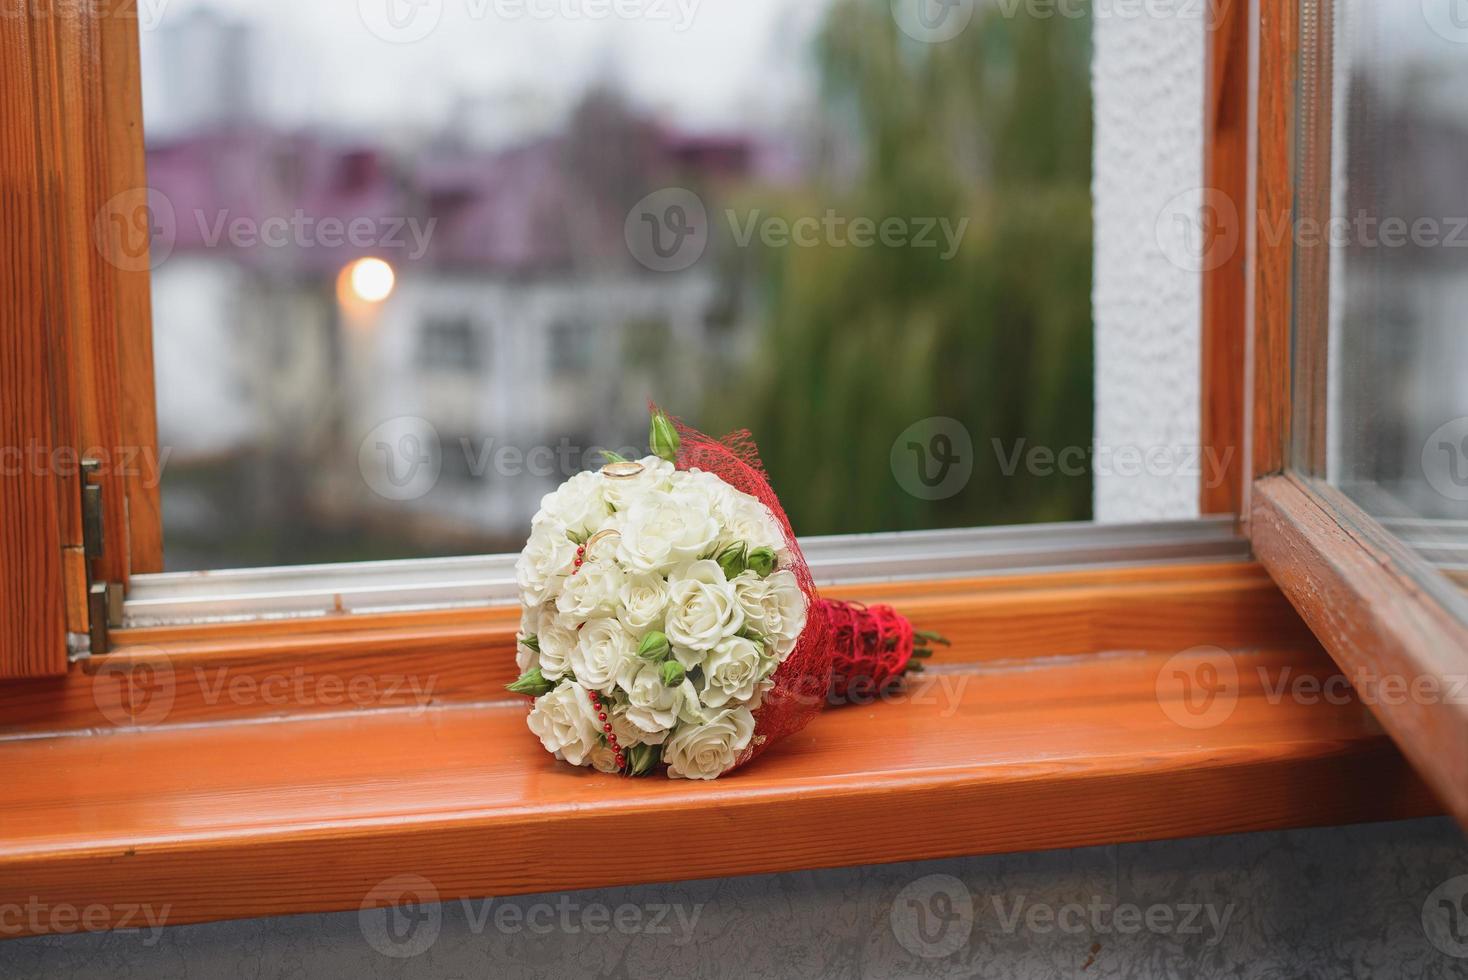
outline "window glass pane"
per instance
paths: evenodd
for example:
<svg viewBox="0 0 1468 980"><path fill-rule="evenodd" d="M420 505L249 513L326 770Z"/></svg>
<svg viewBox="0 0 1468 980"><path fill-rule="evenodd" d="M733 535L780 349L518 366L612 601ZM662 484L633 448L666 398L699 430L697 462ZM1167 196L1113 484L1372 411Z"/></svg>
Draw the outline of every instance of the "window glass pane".
<svg viewBox="0 0 1468 980"><path fill-rule="evenodd" d="M154 304L167 566L177 569L517 551L541 496L576 471L601 464L597 449L643 450L649 397L709 432L751 427L793 523L805 535L1089 519L1093 413L1090 22L1086 16L1005 15L1001 5L855 0L570 0L348 0L171 0L142 33L147 156L154 206ZM1053 454L1029 466L1031 447Z"/></svg>
<svg viewBox="0 0 1468 980"><path fill-rule="evenodd" d="M1468 113L1468 22L1458 17L1454 0L1407 4L1343 0L1334 5L1333 68L1327 59L1317 70L1325 76L1316 105L1331 120L1306 156L1329 162L1329 225L1300 224L1301 244L1308 253L1316 235L1329 244L1327 279L1301 283L1302 308L1308 311L1311 290L1329 285L1328 315L1320 324L1298 323L1302 337L1323 326L1328 358L1315 360L1299 386L1329 400L1322 431L1297 430L1297 462L1327 479L1462 584L1468 564L1468 327ZM1296 357L1311 362L1310 341Z"/></svg>

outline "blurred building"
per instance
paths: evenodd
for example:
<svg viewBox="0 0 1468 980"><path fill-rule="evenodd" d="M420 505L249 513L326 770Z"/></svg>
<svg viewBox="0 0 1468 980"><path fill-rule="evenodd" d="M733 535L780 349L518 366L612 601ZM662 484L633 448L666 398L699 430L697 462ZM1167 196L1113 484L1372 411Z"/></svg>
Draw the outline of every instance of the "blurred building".
<svg viewBox="0 0 1468 980"><path fill-rule="evenodd" d="M462 533L517 536L541 496L586 462L592 446L623 447L641 441L649 396L695 404L708 366L734 356L748 330L741 287L721 280L712 263L673 276L646 270L634 261L623 238L627 209L660 173L684 183L738 179L749 167L751 149L742 137L688 137L642 123L628 131L636 149L626 187L582 175L587 165L573 132L498 152L468 148L449 139L405 155L319 133L286 133L248 122L153 142L148 152L149 181L158 201L154 307L161 442L172 449L174 470L248 460L251 476L240 492L242 510L267 507L258 522L279 525L281 506L347 525L374 518L423 523L418 537ZM438 446L440 477L431 488L407 500L378 493L396 459L358 450L380 424L404 417L425 419ZM198 493L176 480L165 483L172 521L218 522L220 495ZM350 271L363 258L381 259L393 272L386 298L359 296ZM555 469L526 466L523 455L541 445L557 450Z"/></svg>

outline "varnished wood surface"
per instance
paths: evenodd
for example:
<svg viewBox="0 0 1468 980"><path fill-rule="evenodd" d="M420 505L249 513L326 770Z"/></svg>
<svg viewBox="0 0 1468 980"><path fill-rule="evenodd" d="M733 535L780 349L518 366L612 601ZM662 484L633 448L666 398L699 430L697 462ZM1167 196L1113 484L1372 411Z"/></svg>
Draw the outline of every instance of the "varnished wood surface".
<svg viewBox="0 0 1468 980"><path fill-rule="evenodd" d="M1227 460L1220 484L1201 488L1201 512L1205 514L1241 514L1245 481L1244 438L1245 328L1247 253L1243 236L1244 214L1248 192L1249 0L1223 0L1209 18L1205 108L1204 184L1221 210L1213 218L1220 224L1215 233L1231 236L1235 245L1217 265L1204 269L1202 327L1202 444L1221 461Z"/></svg>
<svg viewBox="0 0 1468 980"><path fill-rule="evenodd" d="M0 501L0 679L58 674L66 670L66 609L62 567L63 487L54 465L56 394L48 380L60 367L62 352L56 349L59 273L50 261L59 241L53 221L60 188L58 173L44 155L48 131L36 80L54 69L54 55L42 23L23 16L0 16L0 269L4 269L0 299Z"/></svg>
<svg viewBox="0 0 1468 980"><path fill-rule="evenodd" d="M66 189L58 215L66 250L56 259L66 267L66 335L69 353L71 445L98 458L101 466L94 481L102 485L108 549L94 569L98 578L125 584L131 572L162 570L162 549L158 497L156 410L154 402L148 237L154 227L169 235L173 218L165 208L150 210L144 162L136 0L101 6L58 4L44 20L52 29L61 68L49 86L57 136L42 152L58 160ZM41 0L19 0L21 8L41 8Z"/></svg>
<svg viewBox="0 0 1468 980"><path fill-rule="evenodd" d="M956 666L923 678L902 700L829 709L805 730L737 773L713 783L620 779L555 763L525 727L523 702L501 702L238 725L186 726L100 736L73 735L0 742L0 781L7 787L6 824L0 844L0 900L169 905L169 923L359 907L374 885L399 873L425 876L445 899L1059 847L1415 816L1436 808L1364 707L1354 703L1306 703L1272 695L1280 677L1325 676L1333 669L1319 649L1235 651L1231 710L1210 727L1179 724L1181 689L1158 680L1220 662L1221 650L1183 656L1132 654Z"/></svg>
<svg viewBox="0 0 1468 980"><path fill-rule="evenodd" d="M1325 488L1313 489L1284 476L1262 482L1254 491L1254 541L1259 554L1305 621L1309 624L1349 678L1365 678L1381 692L1372 704L1383 724L1460 820L1468 825L1468 628L1440 607L1405 570L1417 559L1383 533L1373 531L1371 519L1338 495L1322 500ZM1386 688L1388 677L1401 686Z"/></svg>
<svg viewBox="0 0 1468 980"><path fill-rule="evenodd" d="M1249 223L1253 257L1249 277L1247 379L1249 480L1282 472L1287 463L1291 417L1291 342L1294 247L1295 129L1299 42L1299 0L1258 0L1259 15L1251 42L1255 47L1256 74L1251 78L1252 124Z"/></svg>
<svg viewBox="0 0 1468 980"><path fill-rule="evenodd" d="M119 632L116 652L78 667L63 679L0 686L0 737L59 730L98 729L425 704L449 704L497 698L515 675L513 649L517 609L309 619L211 627L180 627ZM1311 642L1310 635L1261 566L1238 561L967 579L863 585L827 590L833 597L894 604L923 628L939 631L954 641L940 656L949 664L1084 654L1100 650L1181 650L1199 644L1238 646Z"/></svg>

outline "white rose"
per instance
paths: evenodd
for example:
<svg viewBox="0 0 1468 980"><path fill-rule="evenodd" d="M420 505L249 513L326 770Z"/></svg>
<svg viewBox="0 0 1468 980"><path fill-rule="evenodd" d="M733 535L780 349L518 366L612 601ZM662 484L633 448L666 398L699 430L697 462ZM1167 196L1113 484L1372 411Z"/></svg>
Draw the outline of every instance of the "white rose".
<svg viewBox="0 0 1468 980"><path fill-rule="evenodd" d="M689 680L685 679L679 686L669 687L663 682L659 665L643 663L625 670L618 681L627 694L626 720L643 732L655 735L667 732L684 716L691 716L696 711L697 694Z"/></svg>
<svg viewBox="0 0 1468 980"><path fill-rule="evenodd" d="M730 498L738 493L720 477L705 471L694 469L678 472L673 479L673 488L678 491L695 492L707 499L712 509L717 513L729 505Z"/></svg>
<svg viewBox="0 0 1468 980"><path fill-rule="evenodd" d="M808 610L806 598L792 572L782 569L761 580L754 572L741 573L732 584L747 626L769 641L778 660L782 662L790 655L806 625Z"/></svg>
<svg viewBox="0 0 1468 980"><path fill-rule="evenodd" d="M571 681L536 699L528 718L528 726L540 739L546 750L574 765L583 765L601 743L602 728L586 688Z"/></svg>
<svg viewBox="0 0 1468 980"><path fill-rule="evenodd" d="M627 510L635 500L652 493L664 491L670 487L675 470L674 464L655 456L648 456L638 461L643 468L637 475L629 477L616 477L606 476L602 485L602 494L606 501L619 512Z"/></svg>
<svg viewBox="0 0 1468 980"><path fill-rule="evenodd" d="M720 526L706 497L692 492L655 492L634 500L626 512L620 515L617 524L620 531L618 555L631 570L638 572L663 573L682 563L694 560L711 551L720 534Z"/></svg>
<svg viewBox="0 0 1468 980"><path fill-rule="evenodd" d="M536 634L540 649L538 660L543 678L554 681L571 672L571 655L577 644L578 637L576 632L563 626L558 622L554 607L549 605L540 609L539 622Z"/></svg>
<svg viewBox="0 0 1468 980"><path fill-rule="evenodd" d="M517 634L516 657L517 667L521 675L538 666L538 656L535 650L525 644L526 640L537 635L540 618L540 611L537 607L523 606L520 628Z"/></svg>
<svg viewBox="0 0 1468 980"><path fill-rule="evenodd" d="M641 744L658 745L663 744L669 733L666 728L655 732L647 732L635 725L628 717L628 704L619 703L614 705L609 714L609 720L613 727L613 732L622 748L627 749Z"/></svg>
<svg viewBox="0 0 1468 980"><path fill-rule="evenodd" d="M561 526L583 538L595 533L606 524L611 514L611 509L603 495L604 476L593 472L581 472L572 477L551 493L542 498L540 510L532 520L532 526L547 523Z"/></svg>
<svg viewBox="0 0 1468 980"><path fill-rule="evenodd" d="M570 538L565 527L551 521L533 527L530 537L516 564L516 581L521 591L522 601L526 606L538 606L559 587L560 581L571 571L576 554L576 545Z"/></svg>
<svg viewBox="0 0 1468 980"><path fill-rule="evenodd" d="M768 548L777 552L783 552L787 545L783 527L770 509L755 497L732 489L730 493L721 499L717 506L717 515L724 526L726 539L745 542L749 549Z"/></svg>
<svg viewBox="0 0 1468 980"><path fill-rule="evenodd" d="M574 574L566 579L556 603L562 625L573 628L595 618L615 616L625 574L615 562L604 560L586 561Z"/></svg>
<svg viewBox="0 0 1468 980"><path fill-rule="evenodd" d="M710 650L723 638L737 633L744 624L745 616L732 586L717 563L711 560L702 560L678 567L669 575L669 599L664 631L675 648L698 652Z"/></svg>
<svg viewBox="0 0 1468 980"><path fill-rule="evenodd" d="M730 700L736 700L753 708L759 706L756 697L764 693L772 683L766 680L775 666L774 659L764 657L760 646L745 638L736 636L724 639L709 653L703 664L703 685L699 693L701 704L715 708L724 707Z"/></svg>
<svg viewBox="0 0 1468 980"><path fill-rule="evenodd" d="M718 711L702 724L683 726L665 744L661 758L669 765L669 776L696 779L713 779L727 771L751 741L755 725L751 711L745 706Z"/></svg>
<svg viewBox="0 0 1468 980"><path fill-rule="evenodd" d="M615 619L603 618L591 621L579 632L579 639L570 655L571 667L578 681L592 688L603 690L610 688L615 680L636 656L636 647L631 633Z"/></svg>
<svg viewBox="0 0 1468 980"><path fill-rule="evenodd" d="M622 771L616 761L616 751L608 744L599 744L590 754L588 758L591 766L600 772L612 774Z"/></svg>
<svg viewBox="0 0 1468 980"><path fill-rule="evenodd" d="M662 625L669 595L668 582L659 574L638 574L627 576L623 581L618 598L618 616L622 623L635 633L643 633Z"/></svg>

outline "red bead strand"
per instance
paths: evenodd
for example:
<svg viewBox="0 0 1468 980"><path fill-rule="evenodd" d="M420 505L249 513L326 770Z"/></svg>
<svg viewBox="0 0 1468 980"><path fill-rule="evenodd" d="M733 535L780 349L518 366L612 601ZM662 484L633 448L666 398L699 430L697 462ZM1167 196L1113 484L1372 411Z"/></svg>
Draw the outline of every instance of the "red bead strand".
<svg viewBox="0 0 1468 980"><path fill-rule="evenodd" d="M608 743L614 752L615 761L619 769L624 769L626 765L625 755L617 740L607 714L596 691L588 691L590 701L598 714L598 718L603 724L603 730L607 737Z"/></svg>

